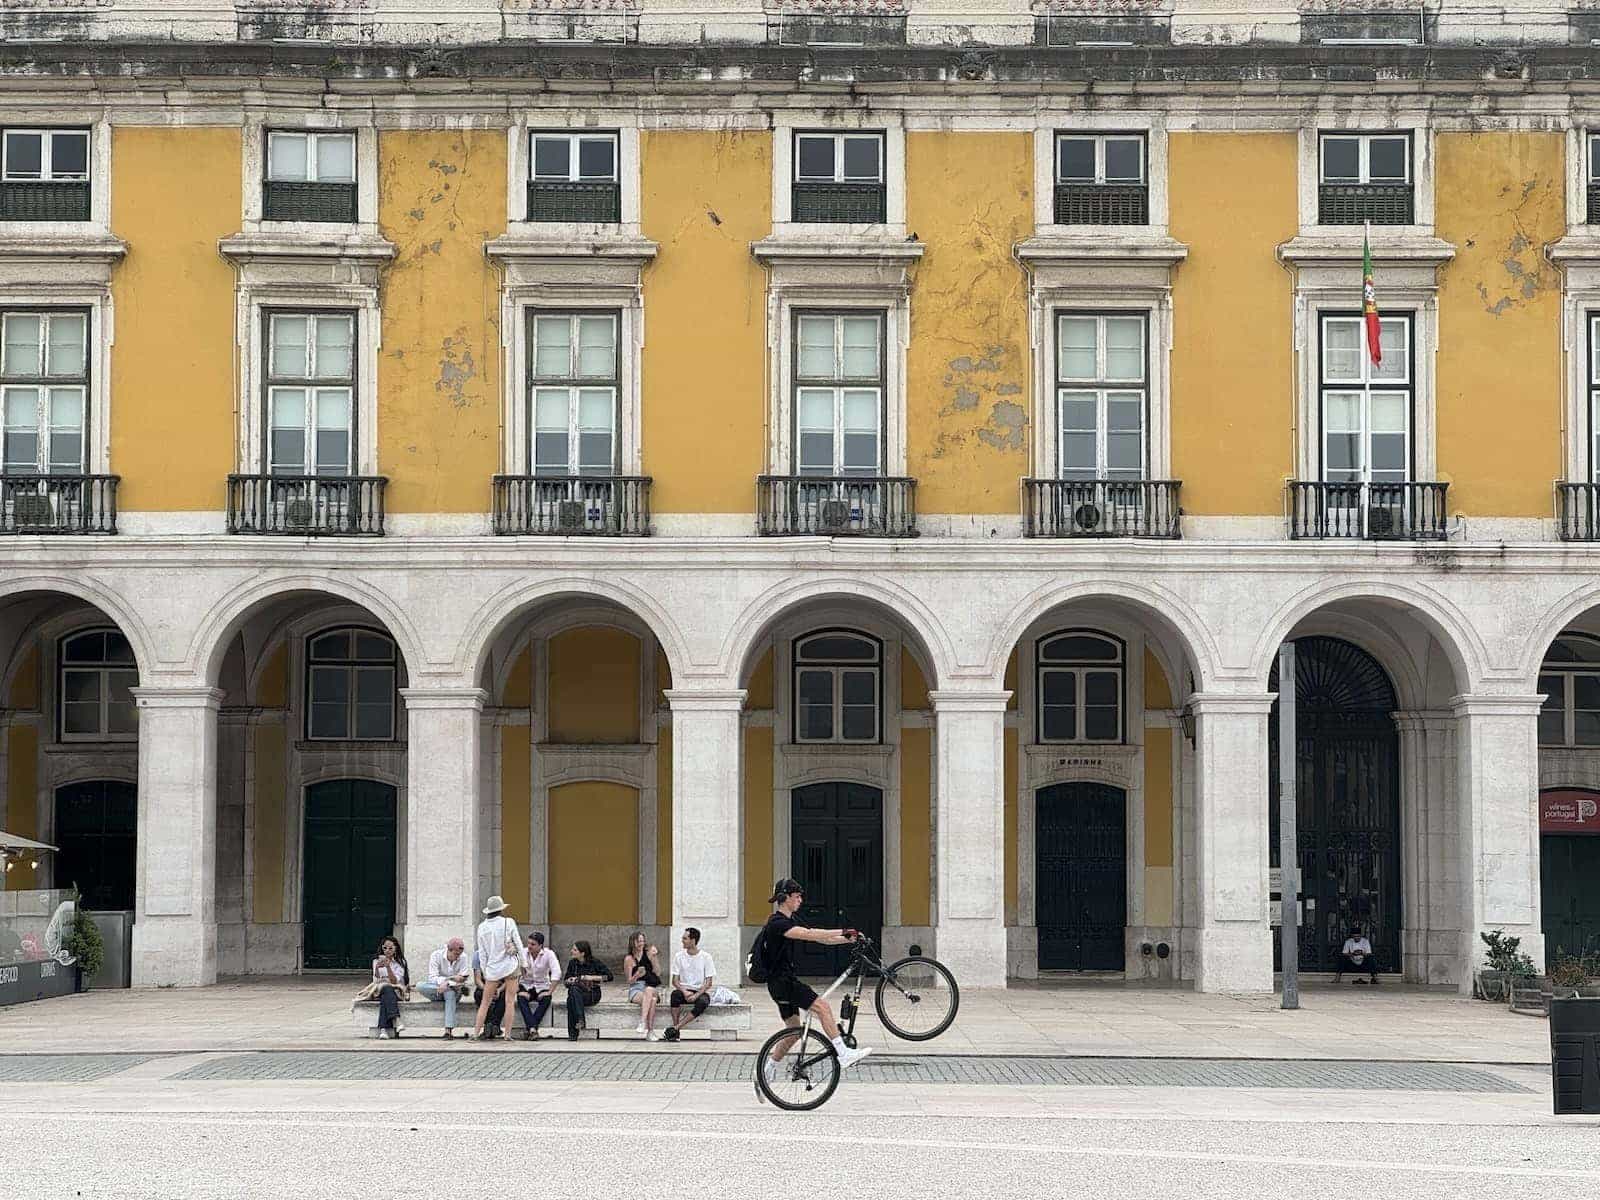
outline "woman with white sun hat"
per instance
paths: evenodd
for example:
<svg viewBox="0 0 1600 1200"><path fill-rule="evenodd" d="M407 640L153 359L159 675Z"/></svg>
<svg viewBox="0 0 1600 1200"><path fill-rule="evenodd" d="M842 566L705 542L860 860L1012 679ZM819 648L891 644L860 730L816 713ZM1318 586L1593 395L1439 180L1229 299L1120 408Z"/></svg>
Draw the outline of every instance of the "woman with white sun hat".
<svg viewBox="0 0 1600 1200"><path fill-rule="evenodd" d="M475 1022L473 1040L485 1040L485 1023L497 992L504 992L508 1015L514 1000L518 981L524 970L522 942L516 922L504 914L508 906L501 895L492 895L482 910L485 919L477 926L476 943L484 985Z"/></svg>

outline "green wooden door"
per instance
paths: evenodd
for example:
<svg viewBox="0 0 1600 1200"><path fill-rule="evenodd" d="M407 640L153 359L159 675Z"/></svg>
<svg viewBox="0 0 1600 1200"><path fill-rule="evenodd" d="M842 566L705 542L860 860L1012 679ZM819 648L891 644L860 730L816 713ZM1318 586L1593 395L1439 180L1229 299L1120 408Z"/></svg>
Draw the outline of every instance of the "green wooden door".
<svg viewBox="0 0 1600 1200"><path fill-rule="evenodd" d="M394 787L367 780L332 780L309 787L306 796L304 875L304 966L308 968L364 968L370 963L379 939L393 932L395 919L396 849L396 795Z"/></svg>
<svg viewBox="0 0 1600 1200"><path fill-rule="evenodd" d="M1542 909L1547 961L1553 961L1560 954L1577 955L1600 952L1600 836L1592 834L1544 834L1541 841Z"/></svg>

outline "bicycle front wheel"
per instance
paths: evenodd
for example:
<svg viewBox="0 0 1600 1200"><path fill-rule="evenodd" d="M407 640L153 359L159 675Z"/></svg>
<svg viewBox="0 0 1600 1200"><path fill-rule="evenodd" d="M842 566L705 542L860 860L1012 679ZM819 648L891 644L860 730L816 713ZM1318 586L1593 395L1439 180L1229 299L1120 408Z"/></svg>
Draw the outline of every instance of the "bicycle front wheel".
<svg viewBox="0 0 1600 1200"><path fill-rule="evenodd" d="M759 1093L776 1106L787 1111L807 1111L817 1109L830 1098L838 1085L841 1071L836 1051L831 1043L820 1031L786 1028L772 1035L757 1054L756 1083Z"/></svg>
<svg viewBox="0 0 1600 1200"><path fill-rule="evenodd" d="M876 1011L885 1028L896 1037L911 1041L927 1041L943 1033L954 1021L959 1005L959 991L952 973L940 963L930 958L918 956L902 959L882 969L874 994Z"/></svg>

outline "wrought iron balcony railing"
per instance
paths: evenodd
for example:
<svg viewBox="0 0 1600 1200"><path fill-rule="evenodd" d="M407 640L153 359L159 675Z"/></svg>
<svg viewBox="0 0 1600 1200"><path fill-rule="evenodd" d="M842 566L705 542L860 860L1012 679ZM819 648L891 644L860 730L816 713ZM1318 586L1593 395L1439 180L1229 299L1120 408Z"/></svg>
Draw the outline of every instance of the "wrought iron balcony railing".
<svg viewBox="0 0 1600 1200"><path fill-rule="evenodd" d="M263 219L271 220L340 223L355 223L358 218L357 188L356 184L296 181L267 181L263 195Z"/></svg>
<svg viewBox="0 0 1600 1200"><path fill-rule="evenodd" d="M1133 225L1148 225L1148 188L1144 185L1075 184L1057 183L1054 192L1054 215L1056 224Z"/></svg>
<svg viewBox="0 0 1600 1200"><path fill-rule="evenodd" d="M88 221L91 216L90 184L86 181L12 181L0 182L0 221Z"/></svg>
<svg viewBox="0 0 1600 1200"><path fill-rule="evenodd" d="M499 535L594 536L647 536L651 533L650 478L606 475L530 476L495 475L493 479L493 531Z"/></svg>
<svg viewBox="0 0 1600 1200"><path fill-rule="evenodd" d="M796 181L793 186L792 201L792 218L797 222L830 223L883 223L885 219L885 185L880 182L865 183Z"/></svg>
<svg viewBox="0 0 1600 1200"><path fill-rule="evenodd" d="M1556 518L1559 538L1564 541L1600 541L1600 483L1563 483L1556 484Z"/></svg>
<svg viewBox="0 0 1600 1200"><path fill-rule="evenodd" d="M1437 540L1447 537L1446 482L1360 483L1336 483L1316 481L1291 481L1289 485L1290 537L1297 539Z"/></svg>
<svg viewBox="0 0 1600 1200"><path fill-rule="evenodd" d="M310 537L317 536L380 536L384 533L386 477L319 475L232 475L228 477L227 517L229 533Z"/></svg>
<svg viewBox="0 0 1600 1200"><path fill-rule="evenodd" d="M120 477L115 475L0 475L0 534L116 534L117 493Z"/></svg>
<svg viewBox="0 0 1600 1200"><path fill-rule="evenodd" d="M1075 481L1044 479L1024 479L1024 501L1025 536L1046 538L1129 537L1175 539L1181 537L1179 497L1181 481L1167 480L1122 481L1118 480Z"/></svg>
<svg viewBox="0 0 1600 1200"><path fill-rule="evenodd" d="M764 536L820 536L915 537L915 480L899 476L758 476L757 515L759 533Z"/></svg>
<svg viewBox="0 0 1600 1200"><path fill-rule="evenodd" d="M1413 187L1409 184L1324 184L1319 187L1319 224L1326 225L1404 225L1413 223Z"/></svg>
<svg viewBox="0 0 1600 1200"><path fill-rule="evenodd" d="M618 183L611 181L531 181L528 186L528 219L533 222L616 223L620 221L620 189Z"/></svg>

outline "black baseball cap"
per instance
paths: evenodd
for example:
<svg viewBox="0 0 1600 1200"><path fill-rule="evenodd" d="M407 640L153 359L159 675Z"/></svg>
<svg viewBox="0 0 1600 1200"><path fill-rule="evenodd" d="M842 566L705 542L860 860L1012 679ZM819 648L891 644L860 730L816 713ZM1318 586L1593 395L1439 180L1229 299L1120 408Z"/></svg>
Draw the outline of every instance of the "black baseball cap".
<svg viewBox="0 0 1600 1200"><path fill-rule="evenodd" d="M769 899L768 903L776 903L788 896L799 893L803 893L803 888L797 881L791 878L782 878L775 883L772 895Z"/></svg>

